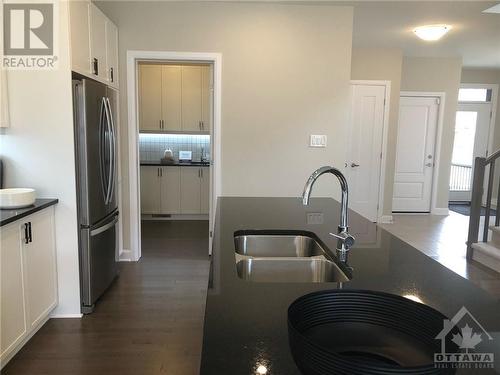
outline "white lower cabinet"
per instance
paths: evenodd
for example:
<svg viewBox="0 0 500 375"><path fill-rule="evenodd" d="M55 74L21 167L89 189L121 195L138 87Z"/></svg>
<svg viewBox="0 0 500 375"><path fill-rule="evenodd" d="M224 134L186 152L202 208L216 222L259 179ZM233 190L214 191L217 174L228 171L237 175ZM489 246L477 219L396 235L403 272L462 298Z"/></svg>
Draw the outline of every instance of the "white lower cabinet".
<svg viewBox="0 0 500 375"><path fill-rule="evenodd" d="M210 189L210 168L208 167L202 167L201 170L201 181L200 185L201 195L201 213L204 214L209 214Z"/></svg>
<svg viewBox="0 0 500 375"><path fill-rule="evenodd" d="M0 228L0 283L1 287L0 304L0 367L4 366L21 347L29 337L41 327L58 303L57 287L56 256L55 240L54 207L50 207L4 226Z"/></svg>
<svg viewBox="0 0 500 375"><path fill-rule="evenodd" d="M181 214L200 214L201 201L200 186L200 168L192 167L183 167L181 171Z"/></svg>
<svg viewBox="0 0 500 375"><path fill-rule="evenodd" d="M180 213L180 202L181 190L180 183L181 179L180 172L181 167L171 166L173 167L159 166L141 166L141 179L140 183L141 187L141 214L176 214Z"/></svg>
<svg viewBox="0 0 500 375"><path fill-rule="evenodd" d="M209 201L210 167L200 167L186 166L182 167L172 166L141 166L141 214L209 214Z"/></svg>

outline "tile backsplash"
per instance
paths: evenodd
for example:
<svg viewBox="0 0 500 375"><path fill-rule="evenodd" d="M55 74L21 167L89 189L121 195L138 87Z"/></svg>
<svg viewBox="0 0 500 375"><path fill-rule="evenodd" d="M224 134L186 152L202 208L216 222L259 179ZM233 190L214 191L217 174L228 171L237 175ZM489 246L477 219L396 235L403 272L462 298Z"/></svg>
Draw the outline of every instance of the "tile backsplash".
<svg viewBox="0 0 500 375"><path fill-rule="evenodd" d="M210 160L210 135L176 134L149 134L141 133L139 136L139 143L140 161L159 161L163 156L166 149L170 148L173 152L175 160L178 160L180 150L185 151L192 151L192 161L200 161L203 153L206 159Z"/></svg>

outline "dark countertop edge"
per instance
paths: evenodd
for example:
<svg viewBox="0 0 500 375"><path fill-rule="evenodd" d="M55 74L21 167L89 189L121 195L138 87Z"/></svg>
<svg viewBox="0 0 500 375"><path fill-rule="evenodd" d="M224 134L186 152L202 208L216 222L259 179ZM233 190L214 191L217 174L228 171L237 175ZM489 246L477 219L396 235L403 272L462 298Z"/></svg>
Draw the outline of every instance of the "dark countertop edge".
<svg viewBox="0 0 500 375"><path fill-rule="evenodd" d="M0 227L9 224L32 214L42 210L56 204L60 201L57 199L36 199L34 205L25 208L8 210L10 209L0 210Z"/></svg>
<svg viewBox="0 0 500 375"><path fill-rule="evenodd" d="M150 161L146 161L142 162L141 160L140 165L141 166L171 166L192 167L209 167L211 163L203 163L199 162L189 163L181 163L177 162L173 163L165 163Z"/></svg>

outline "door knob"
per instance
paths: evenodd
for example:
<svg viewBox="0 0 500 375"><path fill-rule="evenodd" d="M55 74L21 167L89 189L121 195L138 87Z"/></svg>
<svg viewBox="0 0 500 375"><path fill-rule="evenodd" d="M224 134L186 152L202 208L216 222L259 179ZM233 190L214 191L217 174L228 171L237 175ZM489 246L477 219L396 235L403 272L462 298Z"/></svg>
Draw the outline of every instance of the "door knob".
<svg viewBox="0 0 500 375"><path fill-rule="evenodd" d="M434 165L431 163L426 163L425 165L428 167L432 167Z"/></svg>
<svg viewBox="0 0 500 375"><path fill-rule="evenodd" d="M361 166L360 165L355 163L351 163L351 167L354 168Z"/></svg>

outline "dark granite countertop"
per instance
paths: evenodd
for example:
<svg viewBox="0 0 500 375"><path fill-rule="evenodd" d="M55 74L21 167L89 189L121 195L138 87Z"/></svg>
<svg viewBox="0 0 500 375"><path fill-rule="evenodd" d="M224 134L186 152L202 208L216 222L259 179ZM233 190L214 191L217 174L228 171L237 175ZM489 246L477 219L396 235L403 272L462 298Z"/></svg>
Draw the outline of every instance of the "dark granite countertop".
<svg viewBox="0 0 500 375"><path fill-rule="evenodd" d="M339 288L338 283L263 283L249 282L238 278L235 265L234 231L249 229L274 229L303 230L313 232L329 249L335 249L336 242L328 233L337 229L340 207L336 200L325 198L312 199L310 206L304 207L298 198L251 198L225 197L219 199L216 217L211 272L205 315L202 359L200 373L204 375L221 374L254 375L258 366L263 364L267 369L267 375L300 375L289 350L287 325L287 308L297 298L312 291ZM404 296L416 296L424 303L452 318L464 305L495 339L487 343L495 355L495 369L500 372L500 302L475 285L381 228L351 211L350 216L350 231L356 238L356 243L349 256L349 264L354 268L352 280L343 284L343 288L377 290ZM323 224L308 224L307 213L323 213ZM457 374L470 374L472 370L459 370ZM491 373L493 370L481 370L480 374Z"/></svg>
<svg viewBox="0 0 500 375"><path fill-rule="evenodd" d="M58 199L36 199L35 203L31 206L25 208L17 209L0 209L0 227L25 217L41 210L50 206L54 205L58 203Z"/></svg>
<svg viewBox="0 0 500 375"><path fill-rule="evenodd" d="M142 166L187 166L209 167L211 163L207 162L180 162L176 161L172 163L168 163L159 161L141 161L140 164Z"/></svg>

